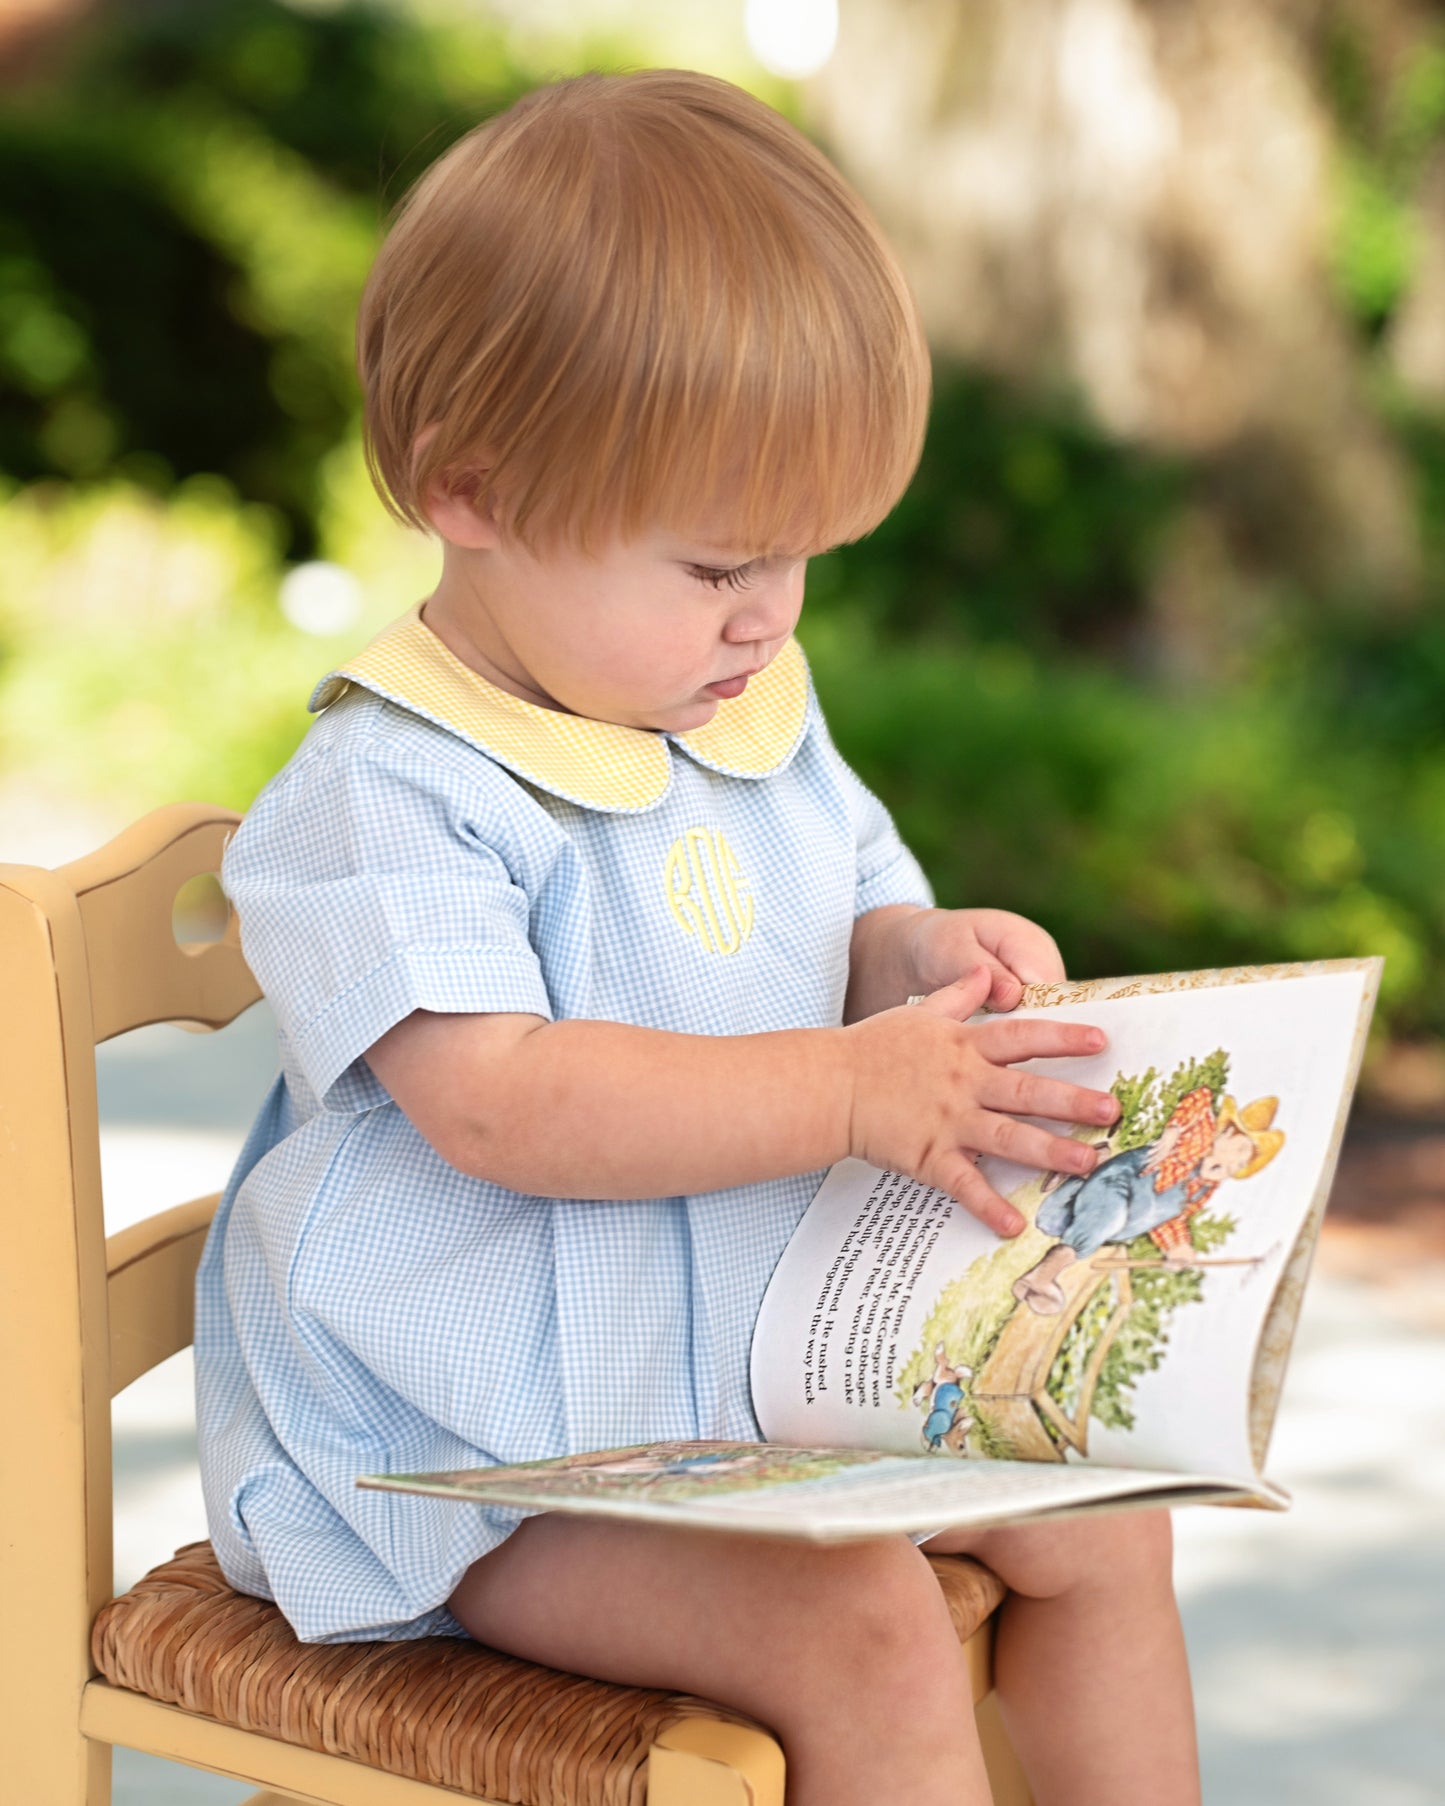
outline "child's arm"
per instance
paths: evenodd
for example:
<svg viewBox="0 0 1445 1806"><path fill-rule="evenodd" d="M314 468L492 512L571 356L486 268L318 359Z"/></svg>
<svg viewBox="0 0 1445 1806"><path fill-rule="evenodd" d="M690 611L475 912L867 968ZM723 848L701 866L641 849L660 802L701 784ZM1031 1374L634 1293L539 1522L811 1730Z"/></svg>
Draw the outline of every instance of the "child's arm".
<svg viewBox="0 0 1445 1806"><path fill-rule="evenodd" d="M931 996L922 1008L888 1010L847 1027L708 1037L592 1021L414 1012L371 1046L366 1063L423 1135L457 1169L525 1193L580 1198L654 1197L712 1190L811 1170L852 1154L941 1188L1003 1233L1017 1233L1022 1220L980 1176L971 1155L987 1151L1045 1168L1087 1173L1095 1163L1095 1150L1014 1119L1017 1114L1087 1122L1110 1121L1118 1108L1110 1095L1011 1069L1014 1061L1098 1052L1104 1036L1085 1026L1040 1020L966 1023L989 994L994 974L984 967Z"/></svg>

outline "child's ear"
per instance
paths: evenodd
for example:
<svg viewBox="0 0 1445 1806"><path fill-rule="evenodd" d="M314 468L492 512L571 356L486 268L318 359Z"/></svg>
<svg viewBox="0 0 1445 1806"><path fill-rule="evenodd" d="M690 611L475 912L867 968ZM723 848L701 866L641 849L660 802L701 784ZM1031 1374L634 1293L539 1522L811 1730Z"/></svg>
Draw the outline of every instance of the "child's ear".
<svg viewBox="0 0 1445 1806"><path fill-rule="evenodd" d="M469 549L493 549L499 542L495 504L488 484L488 460L484 452L474 452L462 464L450 465L434 472L425 485L421 498L422 511L440 536L449 543ZM435 423L424 428L417 436L413 446L413 471L439 429Z"/></svg>
<svg viewBox="0 0 1445 1806"><path fill-rule="evenodd" d="M423 512L441 537L449 543L466 549L489 550L497 547L501 539L493 497L487 485L487 471L473 469L439 471L428 484L422 498Z"/></svg>

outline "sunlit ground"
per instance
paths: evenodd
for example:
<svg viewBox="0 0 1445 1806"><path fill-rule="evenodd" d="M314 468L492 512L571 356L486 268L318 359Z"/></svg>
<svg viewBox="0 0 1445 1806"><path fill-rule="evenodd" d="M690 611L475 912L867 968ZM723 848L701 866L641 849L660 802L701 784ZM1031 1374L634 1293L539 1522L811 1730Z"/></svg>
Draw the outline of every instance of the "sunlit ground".
<svg viewBox="0 0 1445 1806"><path fill-rule="evenodd" d="M1180 1514L1177 1574L1194 1667L1209 1806L1277 1801L1313 1806L1427 1806L1440 1798L1445 1738L1439 1703L1445 1684L1445 1548L1439 1532L1445 1520L1445 1336L1445 1264L1424 1265L1396 1292L1321 1272L1311 1281L1271 1457L1269 1471L1295 1494L1295 1509L1284 1518L1201 1509Z"/></svg>

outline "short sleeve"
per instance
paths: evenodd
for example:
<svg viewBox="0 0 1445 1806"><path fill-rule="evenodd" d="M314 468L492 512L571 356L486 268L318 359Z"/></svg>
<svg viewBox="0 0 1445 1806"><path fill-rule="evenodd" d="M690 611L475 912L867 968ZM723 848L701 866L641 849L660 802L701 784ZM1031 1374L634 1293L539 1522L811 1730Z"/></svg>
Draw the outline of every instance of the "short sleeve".
<svg viewBox="0 0 1445 1806"><path fill-rule="evenodd" d="M933 891L916 859L901 839L886 807L862 782L839 754L819 713L819 724L825 748L852 820L856 846L855 918L885 905L908 904L929 908L933 903Z"/></svg>
<svg viewBox="0 0 1445 1806"><path fill-rule="evenodd" d="M291 1057L324 1109L353 1110L385 1100L385 1093L367 1070L339 1083L369 1047L412 1011L552 1013L544 977L528 934L530 903L506 861L506 795L519 788L484 760L475 760L491 780L468 783L452 755L429 761L414 739L342 736L308 756L307 746L259 798L226 851L221 882L239 917L242 950L272 1008Z"/></svg>

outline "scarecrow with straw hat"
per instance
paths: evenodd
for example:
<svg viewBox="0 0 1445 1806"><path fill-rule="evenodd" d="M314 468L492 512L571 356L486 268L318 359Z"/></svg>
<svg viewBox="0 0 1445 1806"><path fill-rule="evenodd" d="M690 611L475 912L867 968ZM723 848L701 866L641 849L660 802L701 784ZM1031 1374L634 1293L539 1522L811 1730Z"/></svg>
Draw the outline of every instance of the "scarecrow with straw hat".
<svg viewBox="0 0 1445 1806"><path fill-rule="evenodd" d="M1126 1243L1141 1235L1148 1234L1168 1265L1193 1265L1195 1254L1189 1224L1225 1179L1245 1179L1263 1170L1284 1144L1285 1134L1271 1127L1278 1105L1277 1098L1260 1098L1241 1109L1226 1095L1216 1109L1212 1089L1200 1086L1181 1100L1157 1140L1103 1160L1090 1175L1063 1178L1038 1208L1035 1227L1059 1240L1012 1288L1014 1296L1040 1315L1058 1315L1066 1303L1058 1276L1078 1259L1089 1257L1106 1244Z"/></svg>

